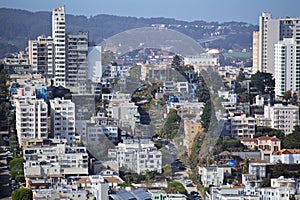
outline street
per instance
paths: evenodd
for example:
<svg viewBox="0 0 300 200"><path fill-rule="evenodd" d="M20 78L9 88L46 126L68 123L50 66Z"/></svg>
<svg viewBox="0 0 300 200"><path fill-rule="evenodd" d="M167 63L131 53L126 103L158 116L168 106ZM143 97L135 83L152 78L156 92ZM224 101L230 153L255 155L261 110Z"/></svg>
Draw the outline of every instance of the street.
<svg viewBox="0 0 300 200"><path fill-rule="evenodd" d="M0 200L6 200L11 199L11 189L9 183L9 177L10 177L8 165L7 160L8 155L4 149L5 146L0 146Z"/></svg>

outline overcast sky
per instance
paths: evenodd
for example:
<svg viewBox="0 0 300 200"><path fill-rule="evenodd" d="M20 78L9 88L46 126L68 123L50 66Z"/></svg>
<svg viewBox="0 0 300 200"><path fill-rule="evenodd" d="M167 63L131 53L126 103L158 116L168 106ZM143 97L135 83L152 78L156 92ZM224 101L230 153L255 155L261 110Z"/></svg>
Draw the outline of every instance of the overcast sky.
<svg viewBox="0 0 300 200"><path fill-rule="evenodd" d="M23 9L31 11L50 11L54 8L62 5L66 5L66 12L70 14L90 16L94 16L98 14L109 14L123 16L146 17L163 17L174 18L180 20L192 21L195 20L216 21L224 22L225 21L241 21L254 24L258 24L258 18L262 12L271 12L274 18L283 17L296 17L300 16L300 0L204 0L132 0L52 0L0 0L0 7Z"/></svg>

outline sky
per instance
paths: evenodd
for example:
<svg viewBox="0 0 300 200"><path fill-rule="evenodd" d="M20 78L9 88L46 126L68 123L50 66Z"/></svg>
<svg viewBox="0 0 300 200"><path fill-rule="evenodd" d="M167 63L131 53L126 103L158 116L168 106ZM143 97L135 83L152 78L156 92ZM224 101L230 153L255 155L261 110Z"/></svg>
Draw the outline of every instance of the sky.
<svg viewBox="0 0 300 200"><path fill-rule="evenodd" d="M98 14L109 14L121 16L144 17L164 17L187 21L202 20L210 22L215 21L223 22L234 21L240 21L258 25L258 19L262 12L270 12L274 18L285 17L296 17L300 16L300 0L0 0L0 7L22 9L35 12L36 11L52 11L52 9L65 4L67 14L84 15L88 17L97 15Z"/></svg>

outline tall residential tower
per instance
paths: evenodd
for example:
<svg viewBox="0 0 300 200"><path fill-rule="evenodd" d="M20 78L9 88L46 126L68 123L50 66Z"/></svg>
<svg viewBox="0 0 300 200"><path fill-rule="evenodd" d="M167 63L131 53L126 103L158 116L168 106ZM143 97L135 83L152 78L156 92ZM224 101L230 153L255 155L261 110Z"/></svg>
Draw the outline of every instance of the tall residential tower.
<svg viewBox="0 0 300 200"><path fill-rule="evenodd" d="M65 13L65 7L63 6L53 10L52 15L52 36L54 43L54 47L55 53L54 57L55 61L54 70L55 70L54 75L54 81L56 86L60 85L62 86L66 86L66 23L65 18L66 20Z"/></svg>

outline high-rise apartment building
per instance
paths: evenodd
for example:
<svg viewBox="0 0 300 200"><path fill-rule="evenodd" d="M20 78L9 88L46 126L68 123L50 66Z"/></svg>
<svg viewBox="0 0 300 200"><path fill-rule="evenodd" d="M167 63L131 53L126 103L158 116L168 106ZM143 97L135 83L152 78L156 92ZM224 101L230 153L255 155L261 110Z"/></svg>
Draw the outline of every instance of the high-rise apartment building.
<svg viewBox="0 0 300 200"><path fill-rule="evenodd" d="M58 98L53 99L55 100L50 100L51 114L51 130L54 137L54 138L67 139L68 144L71 145L75 145L76 143L75 130L75 104L70 100L66 100Z"/></svg>
<svg viewBox="0 0 300 200"><path fill-rule="evenodd" d="M252 48L253 52L253 63L252 70L253 74L257 72L258 71L262 71L259 68L259 32L253 32L253 50Z"/></svg>
<svg viewBox="0 0 300 200"><path fill-rule="evenodd" d="M284 38L283 41L279 41L275 46L275 64L274 62L275 70L275 75L274 73L275 81L275 93L277 97L282 97L286 91L290 90L293 91L298 91L300 88L300 46L297 45L295 39L293 38Z"/></svg>
<svg viewBox="0 0 300 200"><path fill-rule="evenodd" d="M53 39L49 36L50 37L45 37L44 35L37 37L37 40L30 40L28 41L29 63L31 66L31 72L35 74L40 74L46 77L47 78L51 78L53 77L54 55L54 46Z"/></svg>
<svg viewBox="0 0 300 200"><path fill-rule="evenodd" d="M88 33L79 33L77 34L68 34L67 37L67 72L66 70L67 78L66 76L67 86L71 88L70 89L74 88L73 90L78 88L78 82L86 81L87 77L88 66L88 62L87 58L88 54Z"/></svg>
<svg viewBox="0 0 300 200"><path fill-rule="evenodd" d="M19 145L24 147L26 140L42 138L48 138L48 124L47 120L48 116L48 111L47 104L43 101L45 100L37 99L28 99L24 100L16 100L16 127Z"/></svg>
<svg viewBox="0 0 300 200"><path fill-rule="evenodd" d="M63 6L52 10L52 35L54 43L54 48L55 54L54 56L55 62L54 69L55 67L54 79L55 85L67 86L66 85L66 26L65 7Z"/></svg>
<svg viewBox="0 0 300 200"><path fill-rule="evenodd" d="M264 72L270 73L274 75L275 71L275 46L279 41L283 41L284 38L294 38L297 45L300 44L300 18L272 18L272 15L269 13L263 13L259 20L259 32L258 47L259 45L258 52L258 70Z"/></svg>
<svg viewBox="0 0 300 200"><path fill-rule="evenodd" d="M88 50L89 48L88 61L88 78L94 82L100 82L103 74L102 62L101 57L102 47L100 46L93 45L89 45Z"/></svg>

